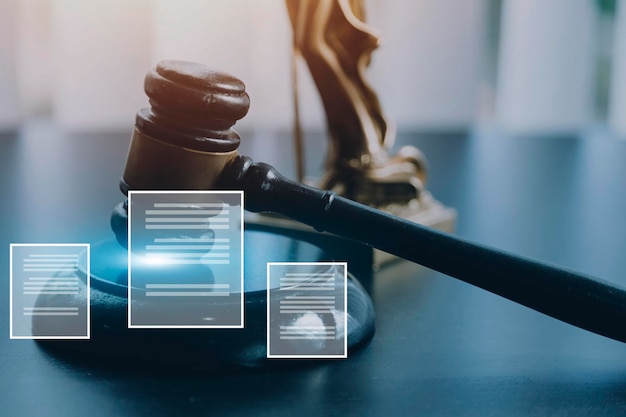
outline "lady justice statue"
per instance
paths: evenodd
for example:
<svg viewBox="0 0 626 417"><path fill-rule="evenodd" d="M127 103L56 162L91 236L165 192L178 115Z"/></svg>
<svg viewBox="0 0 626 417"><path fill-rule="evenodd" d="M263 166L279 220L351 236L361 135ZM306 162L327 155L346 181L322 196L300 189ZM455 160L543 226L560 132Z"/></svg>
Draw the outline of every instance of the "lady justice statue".
<svg viewBox="0 0 626 417"><path fill-rule="evenodd" d="M426 162L420 151L414 147L403 147L393 156L388 153L395 138L395 128L383 113L378 97L365 79L365 73L370 63L371 54L379 45L379 33L364 22L364 0L285 0L293 30L294 56L305 60L321 97L327 120L329 143L324 173L319 186L326 189L331 189L346 197L403 215L410 203L415 204L423 193L426 179ZM299 134L296 94L296 149Z"/></svg>

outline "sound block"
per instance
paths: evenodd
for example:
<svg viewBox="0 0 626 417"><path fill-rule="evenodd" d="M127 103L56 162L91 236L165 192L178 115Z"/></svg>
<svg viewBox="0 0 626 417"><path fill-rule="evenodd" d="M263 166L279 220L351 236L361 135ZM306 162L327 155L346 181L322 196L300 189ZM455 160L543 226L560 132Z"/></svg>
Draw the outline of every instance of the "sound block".
<svg viewBox="0 0 626 417"><path fill-rule="evenodd" d="M309 262L341 260L333 258L318 246L303 240L265 231L246 230L244 237L244 300L245 327L241 329L173 329L127 328L128 291L127 282L127 251L112 239L91 246L91 283L90 290L91 312L91 340L72 341L66 340L39 340L40 345L51 352L60 354L69 359L85 360L108 367L115 365L130 367L157 364L160 368L219 369L232 366L263 367L281 366L314 361L287 359L266 359L267 317L267 262ZM347 338L349 354L367 343L374 334L374 309L370 297L354 276L349 272L347 291L347 309L348 317ZM78 266L81 285L78 297L85 297L86 285L86 256ZM43 306L52 301L50 296L40 295L36 305ZM33 325L35 332L43 323L34 318Z"/></svg>

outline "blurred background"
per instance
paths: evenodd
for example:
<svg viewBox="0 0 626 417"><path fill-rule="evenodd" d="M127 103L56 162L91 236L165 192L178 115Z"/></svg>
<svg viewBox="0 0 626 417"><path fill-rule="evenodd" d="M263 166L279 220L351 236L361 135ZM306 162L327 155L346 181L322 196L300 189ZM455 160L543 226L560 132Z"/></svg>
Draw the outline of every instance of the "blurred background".
<svg viewBox="0 0 626 417"><path fill-rule="evenodd" d="M367 23L381 31L383 44L374 54L368 77L390 117L395 120L401 132L461 132L485 125L514 134L547 135L572 135L599 130L604 136L626 138L626 0L366 0ZM289 132L293 125L293 103L291 85L291 30L283 0L0 0L0 130L16 129L29 120L45 117L62 129L75 132L105 131L130 132L137 109L148 106L142 89L144 74L161 59L183 59L201 62L233 73L245 82L252 100L249 115L236 126L240 132ZM298 63L302 125L306 131L321 132L326 128L321 103L303 62Z"/></svg>

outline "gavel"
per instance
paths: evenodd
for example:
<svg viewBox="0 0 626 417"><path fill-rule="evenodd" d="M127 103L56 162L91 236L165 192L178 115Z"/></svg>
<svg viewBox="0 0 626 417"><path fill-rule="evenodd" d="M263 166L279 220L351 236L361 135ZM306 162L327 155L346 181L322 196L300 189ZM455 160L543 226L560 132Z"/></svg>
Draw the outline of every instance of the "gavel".
<svg viewBox="0 0 626 417"><path fill-rule="evenodd" d="M247 113L250 101L243 83L235 77L203 65L181 61L162 61L146 75L144 87L151 106L138 112L120 188L125 194L130 190L202 190L215 189L244 191L244 206L247 211L276 213L311 226L320 232L324 231L360 242L458 279L570 324L613 339L626 342L626 290L607 282L553 265L478 244L395 216L337 195L332 191L321 190L289 180L268 165L237 154L240 137L231 127ZM112 225L120 242L124 244L126 237L126 219L125 206L119 206L112 218Z"/></svg>

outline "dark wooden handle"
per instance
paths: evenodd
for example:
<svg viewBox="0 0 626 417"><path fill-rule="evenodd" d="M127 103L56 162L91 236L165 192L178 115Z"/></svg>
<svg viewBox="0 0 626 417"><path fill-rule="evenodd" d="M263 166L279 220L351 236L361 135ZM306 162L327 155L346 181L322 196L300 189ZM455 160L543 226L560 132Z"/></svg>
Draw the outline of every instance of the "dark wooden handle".
<svg viewBox="0 0 626 417"><path fill-rule="evenodd" d="M341 197L329 191L323 191L288 180L269 165L253 163L250 158L238 156L226 169L221 177L220 187L224 189L244 189L246 211L278 213L312 226L319 231L326 231L363 242L379 249L436 270L573 325L626 343L626 291L609 283L553 265L512 254L468 241L459 237L411 222Z"/></svg>

